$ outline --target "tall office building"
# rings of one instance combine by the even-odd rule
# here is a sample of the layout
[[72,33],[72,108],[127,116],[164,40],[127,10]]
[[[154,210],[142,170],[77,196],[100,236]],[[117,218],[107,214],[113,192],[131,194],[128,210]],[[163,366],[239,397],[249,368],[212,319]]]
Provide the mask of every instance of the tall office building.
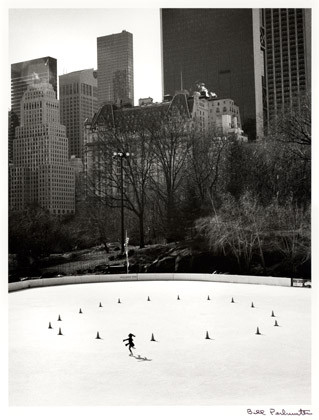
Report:
[[20,104],[24,93],[29,85],[33,84],[34,80],[39,80],[42,82],[50,83],[52,86],[57,98],[57,60],[50,57],[42,57],[42,58],[16,63],[11,65],[11,109],[18,117],[20,122]]
[[[57,60],[49,56],[17,63],[11,65],[11,119],[12,133],[19,124],[20,122],[20,104],[24,93],[29,85],[33,84],[34,80],[38,80],[51,84],[55,93],[55,97],[57,97]],[[14,135],[9,134],[9,143],[8,147],[9,153],[9,160],[12,161],[12,143]]]
[[163,83],[164,93],[173,93],[182,87],[191,90],[196,81],[201,81],[220,98],[232,98],[240,108],[242,120],[242,127],[251,140],[262,136],[264,129],[275,115],[286,106],[290,106],[294,97],[310,88],[311,48],[311,9],[161,9]]
[[240,109],[243,129],[250,139],[261,137],[263,130],[263,119],[265,107],[264,46],[261,42],[262,25],[261,13],[258,9],[161,9],[162,60],[163,94],[174,94],[174,92],[183,88],[192,92],[196,82],[204,82],[207,88],[217,94],[218,98],[231,98]]
[[19,125],[19,121],[18,117],[13,111],[9,110],[8,115],[8,159],[9,163],[12,163],[13,159],[13,155],[12,144],[15,134],[15,128]]
[[9,208],[13,210],[21,210],[31,203],[35,203],[48,210],[51,214],[62,215],[74,213],[74,171],[69,164],[68,153],[68,141],[66,137],[65,128],[60,122],[59,103],[52,85],[36,80],[33,85],[29,85],[21,100],[20,126],[16,128],[15,137],[13,144],[13,164],[10,168],[9,179]]
[[122,103],[134,105],[134,92],[133,69],[133,35],[124,30],[120,33],[97,38],[97,53],[98,75],[98,102],[100,106],[106,103]]
[[267,98],[268,106],[267,121],[271,121],[274,116],[279,112],[292,105],[294,98],[298,97],[311,88],[311,9],[263,9],[262,16],[265,26],[266,65],[267,85]]
[[69,157],[74,156],[78,158],[83,158],[83,139],[84,121],[88,118],[92,118],[97,109],[97,72],[92,69],[87,69],[73,72],[59,76],[59,88],[60,110],[61,123],[66,126],[66,132],[69,142]]

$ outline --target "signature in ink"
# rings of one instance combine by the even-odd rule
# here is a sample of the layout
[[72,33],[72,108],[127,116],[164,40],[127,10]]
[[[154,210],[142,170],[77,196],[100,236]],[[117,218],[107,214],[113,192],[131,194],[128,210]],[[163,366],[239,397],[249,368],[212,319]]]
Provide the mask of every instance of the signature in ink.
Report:
[[252,415],[265,415],[269,414],[273,416],[273,415],[277,415],[281,416],[284,415],[293,416],[297,416],[312,415],[311,411],[307,409],[301,409],[301,408],[297,411],[286,411],[284,408],[279,411],[273,408],[268,409],[270,410],[258,409],[249,409],[251,408],[247,409],[247,414]]

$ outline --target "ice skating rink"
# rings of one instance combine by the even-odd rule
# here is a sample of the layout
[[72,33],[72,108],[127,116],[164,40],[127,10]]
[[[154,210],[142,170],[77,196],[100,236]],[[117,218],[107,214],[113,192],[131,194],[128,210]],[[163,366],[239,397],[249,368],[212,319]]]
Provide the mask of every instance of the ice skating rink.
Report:
[[[264,404],[311,405],[311,289],[256,285],[191,281],[97,283],[36,288],[9,294],[9,406],[99,406],[122,405],[256,405]],[[130,357],[128,349],[123,342],[130,332],[135,335],[134,357]],[[152,333],[156,341],[151,341]]]

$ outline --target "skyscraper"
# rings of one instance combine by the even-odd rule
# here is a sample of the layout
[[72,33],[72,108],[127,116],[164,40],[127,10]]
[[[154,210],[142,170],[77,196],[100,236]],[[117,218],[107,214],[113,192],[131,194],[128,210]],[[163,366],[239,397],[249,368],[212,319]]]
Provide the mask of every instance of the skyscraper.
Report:
[[133,35],[125,30],[118,34],[114,34],[97,38],[97,53],[98,75],[98,102],[100,106],[107,102],[118,103],[128,103],[134,106],[134,92],[133,69]]
[[9,110],[8,115],[8,159],[9,163],[12,163],[13,157],[12,143],[15,135],[15,128],[19,125],[19,121],[18,117],[13,111]]
[[267,121],[271,121],[274,116],[279,112],[291,106],[294,98],[298,97],[310,89],[311,85],[311,9],[263,9],[263,19],[265,23],[266,68],[268,113],[267,114]]
[[23,95],[29,85],[33,84],[34,80],[38,79],[42,82],[50,83],[52,86],[55,93],[55,97],[57,97],[57,60],[50,57],[42,57],[42,58],[16,63],[11,65],[11,109],[18,117],[20,122],[20,104]]
[[261,12],[257,9],[161,9],[162,60],[162,69],[164,94],[174,94],[174,92],[183,88],[192,91],[195,82],[204,82],[207,88],[217,94],[218,98],[231,98],[240,109],[243,129],[250,139],[255,139],[262,135],[263,129],[263,120],[266,104],[263,100],[265,93],[264,60],[264,48],[261,42],[262,25]]
[[264,129],[278,112],[291,105],[294,98],[309,89],[311,84],[311,9],[161,9],[163,83],[164,93],[173,93],[182,87],[191,90],[196,81],[204,82],[208,88],[217,94],[219,98],[232,98],[240,108],[242,120],[242,127],[251,140],[262,136]]
[[97,73],[92,69],[87,69],[73,72],[59,76],[59,90],[61,123],[66,126],[66,132],[69,142],[69,157],[74,156],[81,159],[83,156],[83,138],[84,122],[87,118],[91,118],[97,110]]
[[[14,134],[14,129],[19,125],[20,119],[20,104],[24,93],[29,85],[33,84],[34,80],[38,80],[51,84],[55,93],[55,97],[57,97],[57,60],[49,56],[17,63],[11,65],[11,125]],[[9,151],[9,160],[12,160],[12,143],[14,136],[9,135],[9,143],[8,147]]]
[[68,156],[68,140],[65,134],[65,127],[60,122],[59,102],[56,98],[56,93],[51,84],[35,80],[33,84],[29,85],[21,100],[20,126],[16,128],[13,144],[13,164],[10,168],[9,181],[9,208],[13,210],[23,210],[28,204],[35,203],[48,210],[51,214],[62,215],[74,213],[74,172],[69,163]]

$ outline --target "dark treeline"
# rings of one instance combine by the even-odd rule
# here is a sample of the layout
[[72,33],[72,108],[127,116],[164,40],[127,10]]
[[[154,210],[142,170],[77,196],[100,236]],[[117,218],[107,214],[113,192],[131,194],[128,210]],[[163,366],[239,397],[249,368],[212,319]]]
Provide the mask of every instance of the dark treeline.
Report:
[[234,136],[223,136],[216,130],[204,134],[176,108],[165,115],[135,113],[128,119],[124,112],[116,128],[99,129],[94,148],[99,158],[86,179],[88,196],[79,204],[75,215],[57,219],[42,209],[32,206],[24,211],[9,213],[9,252],[16,254],[21,264],[35,261],[45,255],[102,244],[107,248],[107,243],[120,240],[120,196],[121,180],[118,160],[113,157],[114,152],[129,152],[129,156],[123,159],[123,192],[125,211],[125,227],[128,231],[131,243],[143,248],[146,244],[162,242],[174,242],[189,239],[202,243],[203,248],[210,251],[213,256],[226,256],[235,262],[237,273],[252,273],[258,265],[260,273],[271,274],[270,266],[281,263],[283,275],[310,275],[311,133],[311,119],[310,98],[304,97],[288,111],[279,116],[270,126],[269,134],[261,141],[252,143],[239,142]]

